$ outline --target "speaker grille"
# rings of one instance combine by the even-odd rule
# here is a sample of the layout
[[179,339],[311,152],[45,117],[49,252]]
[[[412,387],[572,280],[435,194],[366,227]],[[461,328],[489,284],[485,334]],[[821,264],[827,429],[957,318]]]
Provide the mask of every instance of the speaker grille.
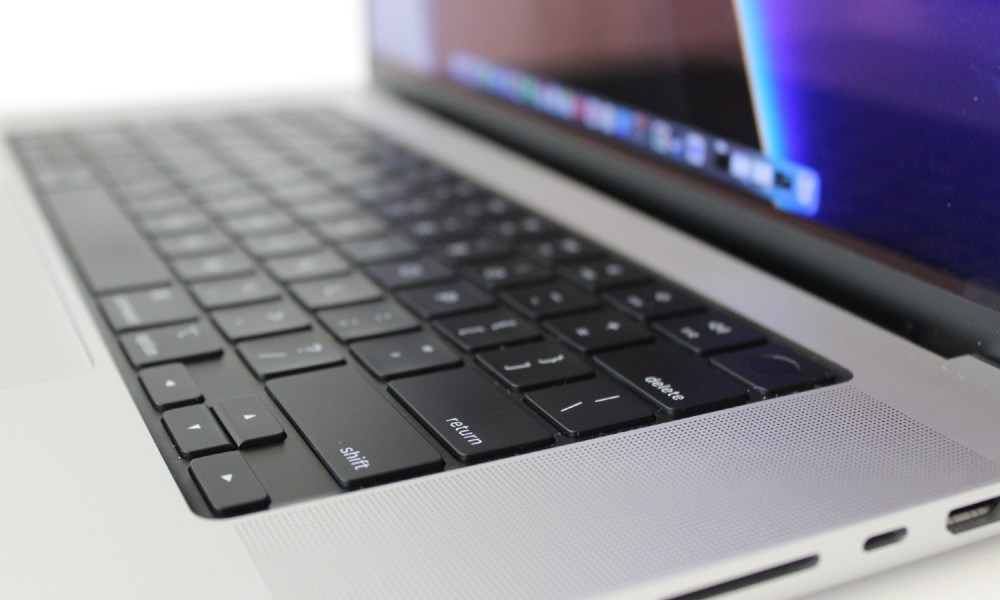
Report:
[[276,598],[382,597],[433,598],[553,598],[586,596],[674,573],[1000,480],[1000,467],[851,386],[840,386],[496,462],[349,494],[240,521],[236,527]]

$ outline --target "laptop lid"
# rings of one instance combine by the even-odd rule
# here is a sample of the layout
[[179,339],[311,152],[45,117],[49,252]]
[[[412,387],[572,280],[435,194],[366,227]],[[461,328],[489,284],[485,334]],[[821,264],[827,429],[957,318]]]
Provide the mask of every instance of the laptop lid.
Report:
[[606,4],[576,0],[491,2],[460,0],[374,0],[371,5],[373,65],[378,82],[552,163],[818,292],[944,355],[976,354],[1000,361],[1000,246],[994,236],[1000,221],[1000,175],[991,166],[1000,151],[1000,84],[993,23],[1000,18],[1000,7],[980,2],[956,9],[948,3],[843,2],[827,6],[783,0],[629,0]]

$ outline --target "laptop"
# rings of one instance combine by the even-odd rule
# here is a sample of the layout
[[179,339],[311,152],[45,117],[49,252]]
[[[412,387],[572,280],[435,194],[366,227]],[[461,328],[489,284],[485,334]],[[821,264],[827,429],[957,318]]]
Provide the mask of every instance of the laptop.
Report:
[[4,479],[0,595],[10,598],[772,598],[802,595],[974,542],[1000,532],[1000,401],[1000,257],[995,240],[998,130],[992,6],[924,5],[905,14],[865,2],[824,6],[781,1],[473,2],[454,0],[375,0],[370,4],[374,86],[346,93],[15,119],[5,122],[0,201],[0,331],[0,455]]

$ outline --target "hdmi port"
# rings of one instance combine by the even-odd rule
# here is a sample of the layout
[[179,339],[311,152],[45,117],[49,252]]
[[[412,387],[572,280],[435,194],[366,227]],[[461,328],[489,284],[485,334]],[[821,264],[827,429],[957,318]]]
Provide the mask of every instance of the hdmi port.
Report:
[[952,533],[960,533],[1000,520],[1000,512],[997,507],[1000,503],[1000,497],[998,497],[951,511],[948,516],[947,527]]

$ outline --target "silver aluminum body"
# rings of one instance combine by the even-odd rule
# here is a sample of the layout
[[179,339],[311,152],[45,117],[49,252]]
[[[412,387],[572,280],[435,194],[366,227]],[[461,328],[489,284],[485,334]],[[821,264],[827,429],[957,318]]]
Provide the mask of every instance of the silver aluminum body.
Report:
[[[572,180],[375,90],[244,103],[181,107],[10,121],[13,130],[181,114],[197,115],[269,106],[328,104],[636,261],[731,308],[849,369],[854,379],[830,388],[247,516],[224,520],[199,518],[189,510],[153,443],[107,352],[61,250],[8,154],[0,155],[0,332],[7,348],[16,347],[22,366],[0,372],[0,598],[102,598],[569,597],[664,598],[808,556],[820,555],[818,566],[732,596],[774,598],[818,590],[1000,533],[1000,524],[956,536],[944,529],[946,514],[954,507],[1000,495],[999,370],[972,357],[942,359]],[[871,554],[860,549],[866,537],[905,526],[910,533],[902,543]]]

